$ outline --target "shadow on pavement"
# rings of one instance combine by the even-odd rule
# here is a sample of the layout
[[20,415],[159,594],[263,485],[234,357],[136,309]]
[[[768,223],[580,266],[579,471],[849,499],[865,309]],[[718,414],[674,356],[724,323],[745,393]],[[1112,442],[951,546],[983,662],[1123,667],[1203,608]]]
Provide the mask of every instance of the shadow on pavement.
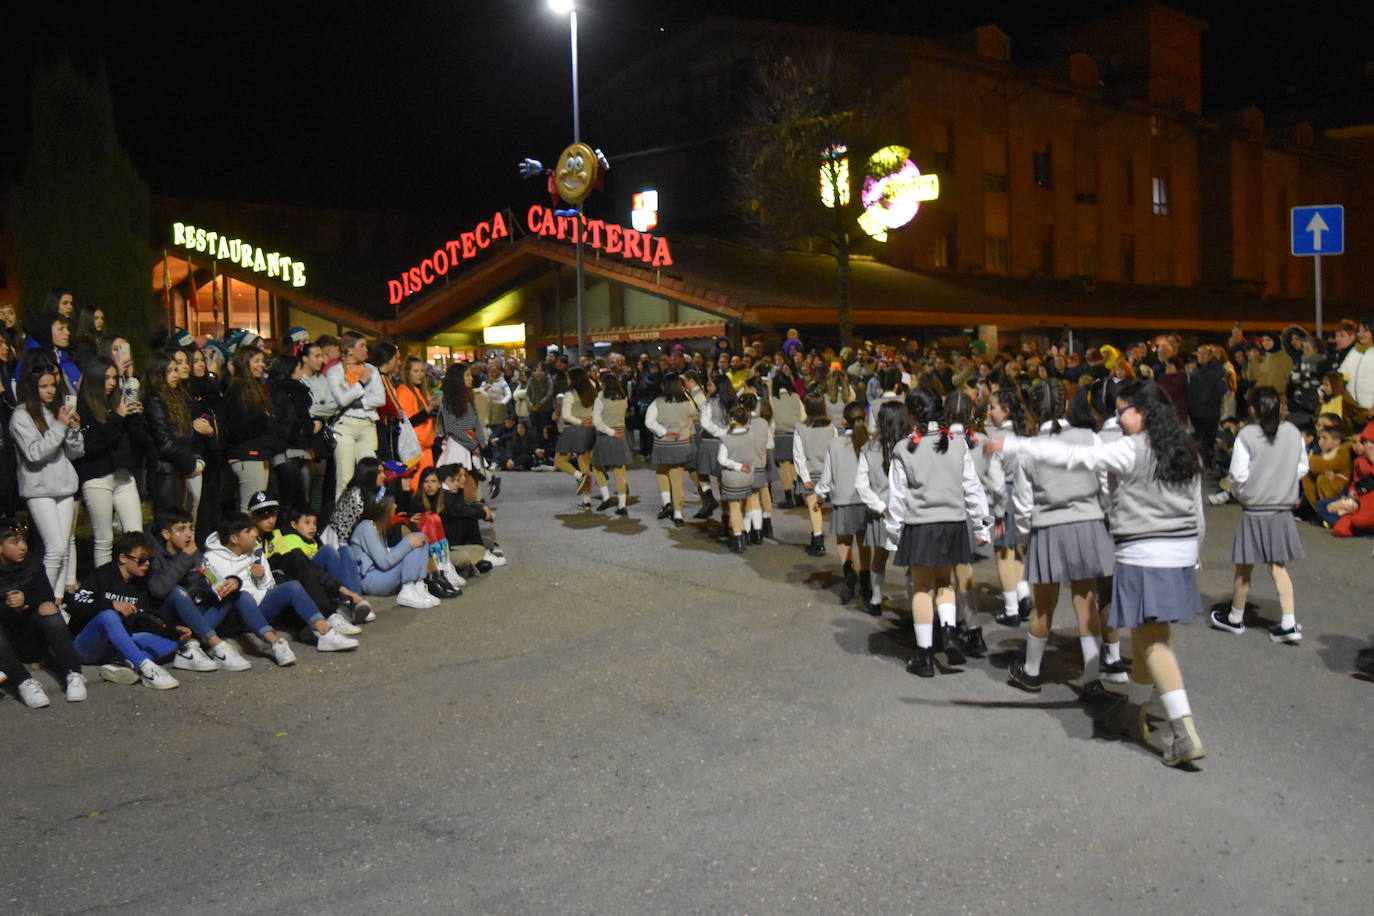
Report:
[[1352,637],[1333,633],[1321,634],[1318,654],[1329,669],[1337,672],[1348,673],[1353,671],[1358,651],[1369,643]]

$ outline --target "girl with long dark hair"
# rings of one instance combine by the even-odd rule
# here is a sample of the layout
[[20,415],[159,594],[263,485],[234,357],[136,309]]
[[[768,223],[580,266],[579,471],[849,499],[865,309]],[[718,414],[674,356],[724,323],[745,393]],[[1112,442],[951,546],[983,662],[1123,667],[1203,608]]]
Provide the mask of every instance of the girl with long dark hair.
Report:
[[[618,374],[612,370],[602,374],[602,387],[593,406],[593,423],[598,433],[592,456],[592,464],[596,472],[603,500],[596,510],[603,511],[615,504],[616,515],[624,517],[628,514],[627,506],[628,492],[627,467],[633,462],[626,434],[626,417],[628,402],[624,386]],[[608,469],[614,477],[617,495],[614,503],[611,499],[605,475]]]
[[560,414],[563,426],[558,438],[555,457],[555,468],[573,477],[579,498],[579,508],[590,509],[591,475],[592,452],[596,441],[596,431],[593,419],[593,412],[597,395],[596,384],[581,365],[568,369],[568,388],[562,395]]
[[481,449],[486,443],[486,431],[479,422],[472,398],[472,367],[469,363],[460,362],[449,365],[442,386],[441,420],[446,445],[437,463],[442,464],[456,463],[470,469],[482,466]]
[[[995,551],[1004,609],[995,619],[1000,625],[1015,627],[1030,617],[1032,608],[1030,587],[1024,572],[1024,554],[1020,545],[1012,493],[1014,481],[1014,466],[1005,455],[994,452],[980,474],[995,521],[992,534],[992,545]],[[987,409],[987,423],[986,434],[989,439],[1000,439],[1011,434],[1024,437],[1032,435],[1029,418],[1019,389],[1010,385],[1003,385],[992,393]]]
[[[1098,579],[1113,574],[1114,548],[1105,526],[1097,473],[1087,470],[1072,470],[1042,462],[1029,455],[1016,462],[1014,498],[1019,537],[1028,540],[1026,571],[1035,593],[1035,606],[1028,625],[1025,658],[1010,662],[1009,683],[1028,692],[1041,691],[1041,664],[1052,628],[1053,617],[1061,583],[1069,582],[1077,622],[1084,669],[1080,694],[1084,699],[1098,700],[1110,698],[1100,680],[1100,633],[1095,594]],[[1070,419],[1063,383],[1056,379],[1045,379],[1033,390],[1034,411],[1040,422],[1040,435],[1071,446],[1095,447],[1101,444],[1093,430],[1095,419],[1086,410]]]
[[[969,657],[982,658],[988,651],[978,614],[972,564],[961,563],[954,567],[952,584],[955,590],[956,615],[958,620],[956,629],[962,651]],[[978,431],[974,401],[962,390],[955,390],[946,396],[944,404],[945,418],[952,436],[963,436],[969,444],[974,465],[981,483],[989,459],[982,454],[981,446],[986,437]],[[943,631],[937,631],[936,645],[941,648]],[[971,528],[974,520],[968,520]]]
[[84,440],[81,433],[81,418],[75,408],[64,400],[61,369],[42,359],[35,359],[25,366],[19,390],[20,404],[10,419],[10,434],[19,459],[18,470],[19,493],[27,502],[30,517],[39,531],[44,546],[43,565],[54,595],[62,596],[67,585],[76,584],[76,563],[74,533],[75,497],[80,483],[73,462],[84,455]]
[[273,457],[271,473],[281,501],[286,508],[307,507],[311,490],[311,446],[314,440],[314,422],[310,416],[311,392],[301,379],[303,370],[301,360],[292,354],[273,358],[266,375],[266,383],[271,395],[272,412],[280,424],[284,449]]
[[756,465],[766,459],[766,444],[757,436],[752,434],[750,410],[743,404],[737,402],[730,412],[727,431],[718,441],[716,460],[720,468],[721,482],[721,497],[724,502],[727,519],[727,542],[732,553],[741,553],[744,546],[744,518],[756,508],[754,486],[754,470]]
[[1282,418],[1280,397],[1276,390],[1268,386],[1251,389],[1247,397],[1254,420],[1236,435],[1230,467],[1233,495],[1244,509],[1232,546],[1232,561],[1235,565],[1234,589],[1229,611],[1220,606],[1210,612],[1209,625],[1215,629],[1239,635],[1245,632],[1244,612],[1254,566],[1262,562],[1268,567],[1280,599],[1281,621],[1269,633],[1273,643],[1298,643],[1302,637],[1301,625],[1296,622],[1294,588],[1286,565],[1305,556],[1292,510],[1299,497],[1301,482],[1309,470],[1308,454],[1298,429]]
[[868,592],[865,596],[864,608],[871,616],[881,616],[883,609],[883,589],[889,557],[897,545],[886,528],[891,466],[893,451],[912,431],[905,405],[889,401],[882,404],[874,417],[877,435],[869,439],[860,450],[855,480],[857,494],[869,510],[863,537],[871,552]]
[[143,405],[119,389],[118,369],[106,358],[96,357],[83,368],[83,379],[78,398],[85,452],[75,463],[92,529],[94,562],[97,568],[110,562],[114,536],[113,524],[116,517],[123,532],[141,531],[143,523],[139,490],[133,472],[151,445],[143,419]]
[[[720,506],[710,486],[710,480],[714,477],[719,484],[721,470],[718,459],[721,442],[728,429],[730,412],[737,403],[736,394],[727,374],[717,373],[710,377],[706,390],[706,398],[700,410],[699,427],[700,431],[695,465],[698,478],[704,488],[701,506],[693,518],[700,520],[709,519]],[[728,533],[728,518],[722,513],[722,529]]]
[[811,556],[823,556],[825,552],[822,512],[815,489],[820,480],[830,441],[839,435],[839,430],[832,423],[825,399],[820,391],[814,391],[804,399],[805,421],[794,428],[793,447],[794,467],[797,475],[796,490],[806,505],[811,528],[811,540],[805,552]]
[[[145,374],[147,394],[145,405],[146,427],[151,440],[151,452],[148,465],[148,493],[154,515],[171,510],[187,510],[196,516],[197,506],[188,504],[187,480],[202,474],[206,467],[206,460],[198,455],[195,445],[196,434],[209,435],[214,431],[207,419],[193,415],[193,404],[184,385],[179,368],[171,355],[164,351],[154,351],[149,358]],[[210,518],[212,529],[216,520]]]
[[1170,634],[1172,624],[1191,622],[1201,608],[1201,598],[1195,573],[1205,526],[1202,505],[1200,463],[1196,445],[1180,423],[1168,398],[1153,382],[1133,381],[1118,388],[1117,413],[1125,436],[1109,446],[1072,446],[1048,437],[1029,439],[1012,436],[985,445],[990,452],[1000,451],[1065,468],[1107,472],[1115,485],[1111,503],[1111,530],[1117,547],[1112,606],[1112,625],[1132,628],[1133,666],[1128,695],[1113,706],[1099,723],[1105,731],[1148,741],[1149,732],[1145,709],[1153,691],[1158,691],[1169,725],[1163,748],[1163,762],[1172,767],[1204,757]]
[[278,456],[284,453],[286,446],[282,433],[282,420],[274,414],[271,392],[264,380],[267,368],[267,357],[257,346],[241,346],[235,351],[232,361],[234,373],[219,411],[228,465],[238,484],[238,508],[245,511],[252,493],[267,490],[270,478],[270,470]]
[[793,452],[795,427],[803,421],[804,411],[802,400],[797,394],[794,377],[787,365],[778,368],[773,377],[771,390],[772,400],[774,439],[774,456],[783,490],[782,508],[794,508],[796,504],[794,489],[796,475]]
[[662,504],[657,517],[661,519],[672,518],[675,526],[684,524],[682,511],[684,469],[695,448],[692,438],[693,422],[693,410],[677,375],[669,374],[662,379],[659,397],[650,403],[645,416],[645,425],[655,438],[650,461],[654,466]]
[[348,544],[355,528],[364,518],[371,517],[373,507],[385,492],[385,474],[381,460],[374,456],[361,459],[357,462],[350,478],[345,481],[345,487],[336,503],[325,533],[324,541],[335,547]]
[[[947,663],[951,666],[961,665],[965,659],[957,637],[955,596],[950,584],[954,566],[971,562],[974,545],[988,542],[988,505],[969,450],[969,433],[955,437],[945,424],[940,396],[930,388],[917,387],[906,397],[906,407],[915,428],[904,444],[896,448],[891,466],[888,516],[886,522],[890,536],[897,542],[896,565],[909,567],[913,590],[913,621],[917,650],[907,666],[909,672],[921,677],[934,677],[934,626],[938,615]],[[973,522],[974,536],[970,538],[969,523]]]
[[828,443],[819,481],[815,491],[818,499],[831,501],[831,525],[842,573],[840,601],[847,604],[860,590],[866,603],[872,591],[867,573],[869,556],[864,544],[868,510],[861,499],[856,486],[859,456],[868,440],[868,428],[863,405],[855,401],[846,406],[844,414],[844,430]]

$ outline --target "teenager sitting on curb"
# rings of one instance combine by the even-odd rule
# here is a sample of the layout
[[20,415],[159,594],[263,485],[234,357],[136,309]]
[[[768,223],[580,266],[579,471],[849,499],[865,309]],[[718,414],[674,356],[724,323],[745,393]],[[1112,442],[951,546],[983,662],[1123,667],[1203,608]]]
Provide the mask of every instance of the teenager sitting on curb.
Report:
[[69,629],[56,604],[48,577],[40,557],[29,558],[24,533],[11,519],[0,520],[0,683],[7,681],[16,689],[25,705],[34,709],[46,707],[50,702],[41,684],[31,676],[25,663],[40,662],[50,650],[64,677],[66,698],[70,703],[87,699],[86,684]]

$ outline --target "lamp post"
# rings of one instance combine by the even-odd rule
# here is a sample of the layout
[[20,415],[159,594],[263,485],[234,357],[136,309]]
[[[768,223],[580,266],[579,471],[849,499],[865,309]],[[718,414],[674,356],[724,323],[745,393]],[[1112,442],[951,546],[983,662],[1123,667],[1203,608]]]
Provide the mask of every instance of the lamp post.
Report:
[[[550,9],[560,15],[568,14],[570,27],[571,73],[573,122],[573,143],[580,142],[580,110],[578,80],[577,15],[575,0],[548,0]],[[575,242],[575,284],[577,331],[577,342],[579,361],[586,353],[586,347],[583,304],[584,268],[583,231],[583,202],[578,202],[577,207]]]

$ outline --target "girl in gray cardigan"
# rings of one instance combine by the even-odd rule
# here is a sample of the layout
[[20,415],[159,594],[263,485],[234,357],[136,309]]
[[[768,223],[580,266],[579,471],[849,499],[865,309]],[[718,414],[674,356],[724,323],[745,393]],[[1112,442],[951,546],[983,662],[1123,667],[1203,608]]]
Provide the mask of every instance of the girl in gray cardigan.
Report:
[[84,455],[84,444],[74,403],[68,404],[62,399],[61,370],[48,362],[35,359],[25,365],[19,391],[20,405],[10,419],[10,431],[18,459],[19,494],[26,499],[30,517],[38,529],[44,545],[44,567],[54,594],[61,597],[67,584],[75,584],[74,520],[79,479],[72,461]]
[[1232,548],[1232,561],[1235,565],[1234,591],[1229,610],[1219,606],[1210,613],[1210,627],[1238,635],[1246,630],[1243,617],[1254,564],[1267,564],[1279,596],[1282,621],[1269,632],[1272,642],[1295,644],[1302,639],[1301,626],[1296,622],[1294,588],[1286,565],[1305,556],[1292,510],[1299,498],[1300,484],[1309,469],[1308,454],[1298,429],[1282,419],[1279,393],[1268,386],[1253,389],[1247,397],[1255,421],[1241,430],[1235,440],[1230,468],[1232,491],[1244,509]]

